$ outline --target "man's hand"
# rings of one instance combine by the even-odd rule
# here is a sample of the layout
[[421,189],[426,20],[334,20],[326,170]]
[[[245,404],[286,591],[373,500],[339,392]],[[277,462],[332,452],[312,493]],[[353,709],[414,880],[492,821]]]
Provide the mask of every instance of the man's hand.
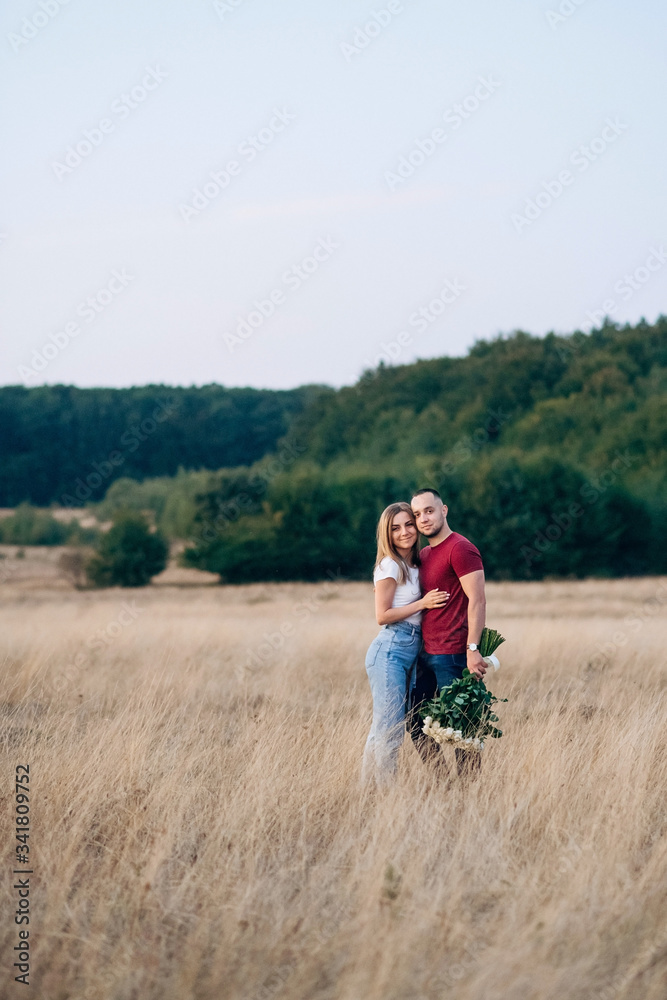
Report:
[[477,677],[478,679],[482,679],[487,670],[487,666],[479,650],[467,650],[467,667],[470,673]]

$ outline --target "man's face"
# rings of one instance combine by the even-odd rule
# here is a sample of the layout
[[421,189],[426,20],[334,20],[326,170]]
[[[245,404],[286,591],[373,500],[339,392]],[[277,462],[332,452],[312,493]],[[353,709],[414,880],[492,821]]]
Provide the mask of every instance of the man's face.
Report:
[[428,538],[438,534],[443,527],[445,521],[446,509],[441,500],[429,492],[413,497],[411,503],[411,508],[413,512],[418,530]]

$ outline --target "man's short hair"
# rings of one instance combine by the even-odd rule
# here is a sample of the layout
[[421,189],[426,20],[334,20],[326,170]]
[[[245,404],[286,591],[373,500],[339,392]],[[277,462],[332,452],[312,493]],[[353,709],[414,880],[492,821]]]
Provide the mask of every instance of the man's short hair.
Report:
[[420,495],[427,493],[432,493],[436,497],[442,500],[441,496],[437,490],[432,488],[423,488],[414,492],[412,495],[413,498]]

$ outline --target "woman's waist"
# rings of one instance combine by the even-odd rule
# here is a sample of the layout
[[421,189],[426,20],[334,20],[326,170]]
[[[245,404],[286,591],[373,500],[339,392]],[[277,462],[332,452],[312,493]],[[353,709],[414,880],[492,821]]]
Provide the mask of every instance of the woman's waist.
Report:
[[418,622],[412,622],[405,620],[386,624],[380,627],[380,634],[388,632],[399,632],[404,633],[407,635],[421,635],[421,624]]

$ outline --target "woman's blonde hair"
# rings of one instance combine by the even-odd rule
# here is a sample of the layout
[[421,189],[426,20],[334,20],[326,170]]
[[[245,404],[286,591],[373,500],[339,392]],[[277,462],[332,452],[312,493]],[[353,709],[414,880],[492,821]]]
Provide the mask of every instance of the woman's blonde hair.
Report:
[[[386,507],[380,516],[377,527],[377,552],[375,567],[379,565],[383,558],[388,556],[396,561],[399,567],[399,577],[397,584],[405,584],[409,578],[409,566],[405,559],[397,552],[393,542],[391,530],[394,518],[400,512],[408,513],[413,523],[415,523],[414,515],[409,505],[405,502],[395,502]],[[411,555],[411,559],[414,566],[420,566],[419,547],[419,536],[418,534]]]

